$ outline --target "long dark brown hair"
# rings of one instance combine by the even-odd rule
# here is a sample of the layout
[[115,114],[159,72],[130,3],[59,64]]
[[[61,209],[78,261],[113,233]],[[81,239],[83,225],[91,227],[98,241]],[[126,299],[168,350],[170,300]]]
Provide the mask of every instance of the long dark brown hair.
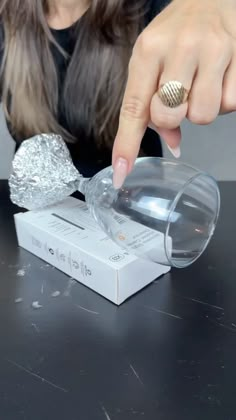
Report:
[[14,134],[18,138],[26,138],[41,132],[55,132],[63,135],[67,141],[77,140],[81,133],[94,136],[98,143],[111,144],[117,128],[119,111],[127,75],[128,64],[132,51],[133,45],[143,25],[144,10],[145,0],[92,0],[87,11],[74,27],[76,39],[75,47],[68,68],[62,95],[69,128],[67,132],[58,121],[58,108],[59,104],[58,85],[58,76],[51,48],[57,48],[61,54],[65,54],[57,44],[47,23],[48,0],[0,0],[0,15],[3,26],[4,46],[4,51],[1,74],[1,82],[2,100],[6,116],[10,123]]

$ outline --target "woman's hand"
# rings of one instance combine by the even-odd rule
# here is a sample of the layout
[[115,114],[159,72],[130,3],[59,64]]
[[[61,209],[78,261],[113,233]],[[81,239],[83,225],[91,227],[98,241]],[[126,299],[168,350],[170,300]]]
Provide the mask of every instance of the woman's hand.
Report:
[[[128,80],[120,115],[119,127],[113,150],[114,186],[120,187],[128,173],[131,169],[139,151],[141,140],[148,125],[154,126],[177,158],[180,154],[179,144],[181,139],[180,123],[186,117],[195,124],[209,124],[216,118],[219,113],[226,113],[236,110],[236,0],[173,0],[169,6],[152,21],[139,37],[135,45],[130,62]],[[169,81],[180,81],[185,89],[189,92],[187,101],[174,108],[163,105],[157,93],[159,87]]]

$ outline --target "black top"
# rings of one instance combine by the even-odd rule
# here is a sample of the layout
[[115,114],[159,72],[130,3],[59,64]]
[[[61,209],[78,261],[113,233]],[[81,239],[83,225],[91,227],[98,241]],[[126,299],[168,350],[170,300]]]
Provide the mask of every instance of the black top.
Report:
[[[65,275],[17,246],[12,214],[19,210],[11,204],[8,197],[7,182],[0,182],[0,390],[0,420],[7,420],[171,420],[236,420],[235,382],[236,372],[236,304],[235,217],[236,211],[235,182],[221,183],[222,209],[218,226],[212,241],[203,256],[193,265],[185,269],[172,271],[134,296],[118,308],[84,286],[71,280]],[[36,301],[43,306],[39,309],[34,309],[31,304]],[[52,297],[55,291],[60,291],[60,296]]]
[[[87,142],[87,149],[89,144],[89,153],[81,159],[80,156],[80,151],[76,143],[68,145],[74,162],[84,176],[91,176],[98,171],[111,163],[111,151],[106,149],[97,150],[95,143],[92,138],[89,143]],[[68,130],[69,130],[65,113],[63,110],[63,102],[61,92],[62,92],[67,70],[70,60],[66,59],[56,48],[52,46],[52,52],[59,77],[59,106],[58,119],[61,125]],[[152,156],[162,156],[162,150],[159,137],[153,130],[147,129],[147,131],[142,142],[142,149],[145,155]],[[75,39],[73,36],[74,30],[73,32],[74,24],[71,27],[60,30],[52,30],[52,33],[58,44],[71,56],[75,46]],[[167,2],[163,0],[147,0],[148,3],[147,24],[154,18]]]

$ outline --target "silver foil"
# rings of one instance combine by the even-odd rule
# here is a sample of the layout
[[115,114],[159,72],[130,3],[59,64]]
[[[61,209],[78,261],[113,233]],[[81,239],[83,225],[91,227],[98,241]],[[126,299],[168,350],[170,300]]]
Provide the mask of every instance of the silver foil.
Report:
[[24,141],[15,155],[13,162],[13,170],[9,179],[10,195],[12,202],[21,207],[31,210],[39,209],[53,204],[63,200],[77,190],[82,176],[80,174],[74,166],[68,149],[61,136],[53,134],[41,134]]

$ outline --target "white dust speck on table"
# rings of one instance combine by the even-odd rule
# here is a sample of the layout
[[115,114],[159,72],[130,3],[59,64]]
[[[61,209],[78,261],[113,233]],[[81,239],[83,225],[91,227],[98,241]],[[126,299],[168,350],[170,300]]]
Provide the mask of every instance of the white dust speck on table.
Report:
[[74,284],[76,284],[76,280],[72,278],[71,277],[68,281],[68,284],[63,294],[65,298],[66,297],[69,297],[71,295],[71,291]]
[[44,290],[44,283],[43,281],[41,288],[41,293],[43,296]]
[[17,276],[22,277],[24,277],[26,272],[25,271],[24,269],[19,269],[17,272]]
[[102,410],[105,416],[106,420],[111,420],[111,419],[104,405],[102,404],[100,404]]
[[27,264],[25,264],[22,268],[24,269],[32,267],[31,266],[31,264],[29,263]]
[[56,268],[49,264],[44,264],[40,266],[40,269],[43,270],[50,267],[52,269]]
[[132,364],[129,364],[130,368],[137,379],[140,383],[142,385],[144,385],[139,375],[135,369]]
[[143,305],[144,308],[149,309],[153,311],[161,314],[164,315],[168,316],[173,318],[182,320],[183,318],[177,315],[163,311],[158,309],[151,306],[149,306]]
[[16,298],[14,302],[17,304],[23,302],[23,298],[19,297],[20,298]]
[[37,333],[40,333],[40,331],[38,327],[35,323],[32,323],[31,325]]
[[80,309],[82,309],[82,310],[95,315],[99,315],[99,313],[95,311],[88,309],[80,305],[76,304],[75,305],[76,307]]
[[59,296],[60,296],[61,292],[57,290],[58,291],[54,291],[51,295],[51,297],[55,298]]
[[224,308],[219,306],[210,304],[210,303],[199,300],[200,299],[191,298],[187,296],[183,296],[181,295],[180,297],[185,300],[188,300],[196,303],[199,304],[207,306],[211,308],[217,309],[223,311],[224,311]]
[[32,306],[33,309],[41,309],[43,306],[41,304],[40,305],[38,301],[33,301],[31,306]]
[[23,371],[28,374],[44,383],[45,383],[54,388],[67,393],[68,392],[69,392],[68,390],[54,383],[39,375],[31,370],[28,369],[12,360],[8,359],[6,359],[7,362],[12,365]]

